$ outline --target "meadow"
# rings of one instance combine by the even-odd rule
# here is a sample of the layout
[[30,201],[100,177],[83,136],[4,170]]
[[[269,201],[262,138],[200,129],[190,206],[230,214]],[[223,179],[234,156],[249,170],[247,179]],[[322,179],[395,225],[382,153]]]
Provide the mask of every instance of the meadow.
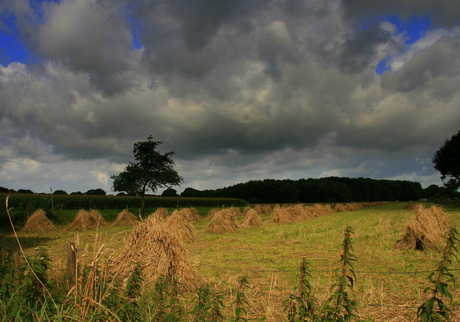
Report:
[[[200,314],[217,310],[223,321],[298,321],[289,317],[289,309],[298,290],[301,263],[308,260],[307,277],[313,299],[319,305],[328,299],[337,280],[336,270],[343,267],[343,257],[344,231],[351,226],[352,253],[357,258],[353,264],[354,286],[348,294],[356,303],[356,316],[349,321],[416,321],[417,309],[430,296],[423,291],[431,285],[428,275],[437,269],[443,254],[435,250],[395,249],[395,243],[403,237],[406,225],[414,216],[406,203],[393,203],[354,211],[341,211],[289,223],[273,223],[272,213],[260,214],[262,226],[218,234],[207,231],[211,219],[207,215],[211,207],[196,208],[201,218],[193,223],[197,238],[186,243],[187,258],[183,262],[199,273],[205,283],[201,288],[176,290],[163,286],[164,293],[158,292],[162,285],[145,279],[138,293],[138,301],[125,302],[125,312],[141,309],[146,313],[138,321],[209,321],[206,316],[199,318]],[[110,311],[103,302],[111,294],[108,287],[99,286],[101,293],[88,295],[86,287],[98,285],[95,281],[110,281],[104,272],[112,257],[123,251],[135,227],[102,227],[96,230],[82,231],[63,231],[64,224],[56,225],[58,231],[47,233],[31,233],[17,232],[17,237],[27,256],[34,258],[34,253],[43,258],[43,251],[49,258],[46,280],[56,288],[61,290],[60,296],[65,298],[65,273],[68,269],[66,247],[71,242],[77,243],[79,250],[78,254],[83,278],[97,271],[92,283],[80,281],[80,294],[86,294],[86,299],[74,305],[72,310],[53,315],[56,321],[128,321],[133,319]],[[452,311],[452,321],[460,321],[460,289],[452,283],[448,284],[453,300],[444,299]],[[0,243],[4,249],[17,249],[16,238],[13,233],[2,233]],[[460,210],[444,209],[452,227],[460,227]],[[460,281],[459,262],[454,260],[450,272],[456,281]],[[114,220],[114,210],[101,210],[102,217]],[[92,315],[84,315],[77,307],[92,307]],[[47,312],[34,316],[35,321],[45,321]],[[159,308],[154,303],[162,303],[162,316],[155,315]],[[7,312],[9,303],[0,300],[0,306]],[[16,321],[24,321],[18,315]],[[2,321],[10,320],[3,316]],[[97,315],[94,308],[99,308]]]

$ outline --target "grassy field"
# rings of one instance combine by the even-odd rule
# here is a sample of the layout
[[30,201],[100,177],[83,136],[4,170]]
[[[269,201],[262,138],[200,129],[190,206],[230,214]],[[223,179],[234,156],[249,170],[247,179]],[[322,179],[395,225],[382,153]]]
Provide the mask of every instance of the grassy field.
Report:
[[[225,314],[229,321],[233,313],[232,304],[236,299],[236,287],[240,278],[245,275],[249,284],[245,291],[248,301],[247,318],[251,320],[286,321],[285,302],[296,286],[301,261],[304,257],[310,262],[312,291],[314,297],[320,302],[327,298],[334,280],[334,272],[339,266],[344,229],[348,226],[353,228],[352,240],[357,261],[354,265],[356,276],[355,292],[352,296],[357,300],[359,316],[363,319],[377,321],[415,321],[417,308],[427,298],[424,289],[429,286],[428,273],[436,269],[442,255],[436,251],[396,250],[393,245],[404,235],[406,222],[414,216],[406,207],[406,203],[396,203],[348,212],[335,212],[328,215],[288,224],[270,223],[270,214],[262,215],[263,227],[246,229],[231,233],[215,234],[204,232],[210,219],[204,216],[210,208],[199,209],[202,219],[194,223],[198,238],[187,245],[189,256],[187,262],[198,270],[209,285],[223,294],[226,305]],[[78,232],[64,232],[58,225],[59,231],[47,234],[17,233],[22,246],[29,255],[38,247],[45,249],[51,259],[51,279],[60,279],[66,266],[65,246],[70,242],[78,241],[82,263],[90,262],[102,248],[118,252],[123,249],[133,227],[108,227],[96,231]],[[453,321],[460,321],[460,291],[458,286],[450,285],[454,301],[449,305],[453,310]],[[444,209],[453,227],[460,227],[460,211]],[[3,233],[0,242],[8,247],[16,247],[15,235]],[[454,260],[453,275],[460,282],[459,262]],[[107,217],[102,210],[102,216],[115,219],[113,211],[107,211]]]

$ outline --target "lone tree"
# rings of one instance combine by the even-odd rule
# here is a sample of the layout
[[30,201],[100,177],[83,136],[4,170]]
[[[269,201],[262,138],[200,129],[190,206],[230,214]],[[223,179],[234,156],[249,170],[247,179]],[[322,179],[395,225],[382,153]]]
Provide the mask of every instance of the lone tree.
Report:
[[112,191],[125,192],[128,194],[141,195],[141,201],[140,216],[144,216],[145,201],[144,200],[146,192],[149,191],[155,192],[158,188],[168,188],[174,185],[179,185],[183,180],[174,168],[175,163],[172,158],[173,152],[169,152],[162,154],[155,149],[163,142],[153,141],[151,134],[146,141],[138,142],[134,144],[133,152],[136,162],[130,162],[120,174],[111,176],[113,183]]
[[450,139],[446,139],[444,145],[437,150],[432,161],[435,165],[435,169],[441,173],[441,178],[443,181],[446,188],[452,193],[457,191],[460,186],[460,130],[458,133],[453,135]]

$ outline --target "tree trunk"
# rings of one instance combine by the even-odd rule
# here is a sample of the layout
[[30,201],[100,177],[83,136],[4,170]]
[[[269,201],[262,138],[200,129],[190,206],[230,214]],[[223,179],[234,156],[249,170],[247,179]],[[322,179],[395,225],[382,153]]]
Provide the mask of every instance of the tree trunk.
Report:
[[145,186],[144,186],[142,191],[141,200],[141,204],[140,215],[142,221],[144,218],[145,200],[144,202],[145,194]]

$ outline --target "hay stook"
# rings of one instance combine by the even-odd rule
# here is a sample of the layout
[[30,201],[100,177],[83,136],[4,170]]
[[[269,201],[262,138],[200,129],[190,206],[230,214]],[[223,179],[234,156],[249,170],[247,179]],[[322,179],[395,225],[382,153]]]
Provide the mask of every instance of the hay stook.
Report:
[[79,210],[74,221],[65,227],[64,230],[69,231],[85,231],[98,229],[100,227],[104,227],[109,225],[103,218],[99,211],[95,210],[91,210],[88,212],[84,210]]
[[426,208],[422,205],[416,205],[413,210],[415,217],[407,224],[403,238],[395,242],[395,248],[400,249],[413,249],[422,251],[429,249],[439,250],[445,243],[445,235],[450,227],[447,217],[441,208],[434,206],[430,208]]
[[57,231],[57,228],[53,224],[51,220],[47,217],[45,211],[41,209],[38,209],[29,217],[24,225],[21,230],[21,232],[32,233],[43,233]]
[[244,217],[240,223],[241,228],[248,228],[259,227],[263,226],[263,224],[258,213],[255,209],[250,208],[245,211]]
[[237,211],[233,208],[225,208],[220,210],[213,213],[212,218],[208,225],[205,227],[205,231],[218,234],[229,232],[236,232],[241,228],[239,223],[237,221],[236,216],[238,212],[241,213],[241,211]]
[[117,216],[116,220],[113,222],[111,226],[133,226],[138,225],[140,221],[130,212],[128,210],[124,209],[124,210],[120,212]]
[[182,238],[166,221],[159,221],[148,218],[136,226],[131,233],[124,249],[118,257],[113,261],[113,273],[123,278],[128,277],[129,273],[134,269],[135,265],[139,263],[142,269],[145,282],[155,281],[162,276],[166,276],[169,282],[177,281],[182,288],[186,291],[199,286],[203,280],[197,271],[187,261],[189,256]]

